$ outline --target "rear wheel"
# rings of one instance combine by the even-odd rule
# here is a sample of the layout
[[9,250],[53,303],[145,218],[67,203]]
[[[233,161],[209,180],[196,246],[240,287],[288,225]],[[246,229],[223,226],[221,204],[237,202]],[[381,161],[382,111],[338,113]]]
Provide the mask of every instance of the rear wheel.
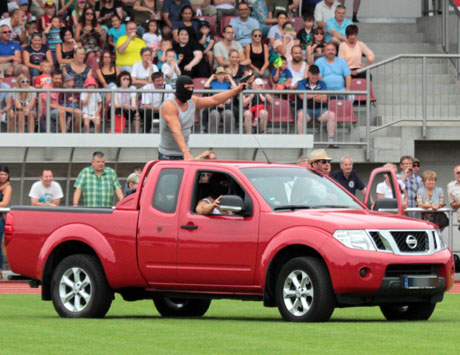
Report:
[[320,322],[329,320],[333,312],[335,304],[335,297],[333,292],[329,274],[327,269],[323,262],[317,258],[313,257],[297,257],[287,262],[282,268],[278,276],[276,284],[276,293],[278,308],[284,320],[298,322]]
[[412,303],[407,305],[381,305],[380,307],[381,311],[387,320],[393,321],[406,320],[428,320],[432,314],[436,306],[436,303]]
[[103,269],[98,259],[92,255],[82,254],[76,254],[63,259],[58,265],[53,274],[51,282],[52,298],[53,304],[57,312],[61,317],[72,318],[91,318],[104,317],[109,309],[114,296],[113,292],[108,283]]
[[202,316],[206,313],[210,306],[211,300],[205,299],[192,299],[172,298],[161,296],[157,296],[153,298],[155,306],[160,314],[165,317],[198,317]]

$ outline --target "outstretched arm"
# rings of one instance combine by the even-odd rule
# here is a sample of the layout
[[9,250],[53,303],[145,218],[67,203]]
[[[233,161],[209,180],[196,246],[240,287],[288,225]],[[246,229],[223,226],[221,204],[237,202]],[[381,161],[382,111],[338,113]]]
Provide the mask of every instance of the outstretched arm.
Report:
[[243,91],[247,84],[245,83],[241,83],[236,87],[230,90],[214,95],[210,97],[201,97],[191,96],[198,110],[203,109],[210,107],[214,107],[220,104],[222,104],[229,99]]

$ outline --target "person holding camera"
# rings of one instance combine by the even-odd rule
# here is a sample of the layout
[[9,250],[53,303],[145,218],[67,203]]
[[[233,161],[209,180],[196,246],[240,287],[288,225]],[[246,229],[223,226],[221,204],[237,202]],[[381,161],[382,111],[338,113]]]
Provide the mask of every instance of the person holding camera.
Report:
[[126,26],[126,35],[119,38],[116,44],[116,66],[120,68],[120,71],[127,71],[131,73],[134,63],[142,61],[141,52],[143,48],[147,47],[146,43],[142,39],[138,37],[137,29],[137,25],[134,21],[129,21]]
[[[400,158],[400,165],[401,173],[397,174],[397,178],[401,180],[405,185],[408,198],[408,203],[407,207],[417,207],[417,192],[420,188],[424,186],[422,179],[419,175],[414,175],[413,168],[413,157],[407,155]],[[413,218],[418,218],[419,214],[415,212],[409,212],[408,215]]]

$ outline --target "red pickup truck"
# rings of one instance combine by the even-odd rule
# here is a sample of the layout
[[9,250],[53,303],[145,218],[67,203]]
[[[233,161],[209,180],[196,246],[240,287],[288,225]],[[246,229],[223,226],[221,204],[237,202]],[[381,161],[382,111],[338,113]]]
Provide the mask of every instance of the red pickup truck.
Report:
[[[143,171],[138,191],[118,203],[115,208],[49,207],[13,206],[6,220],[5,239],[9,264],[14,272],[33,278],[32,286],[42,285],[42,300],[52,300],[57,313],[63,317],[103,317],[109,309],[116,291],[127,301],[151,299],[162,316],[203,316],[213,299],[228,298],[263,301],[265,306],[278,307],[283,319],[290,321],[327,321],[336,307],[379,305],[386,319],[427,320],[454,280],[453,256],[442,240],[436,226],[427,222],[370,210],[371,198],[366,196],[367,203],[363,204],[327,177],[317,172],[296,165],[246,162],[204,161],[156,161],[147,163]],[[209,195],[209,176],[220,173],[225,179],[225,192],[220,203],[222,214],[202,215],[195,212],[196,204]],[[395,190],[396,200],[388,199],[376,201],[373,208],[395,208],[402,199]],[[394,173],[380,169],[391,177],[391,186],[398,186]]]

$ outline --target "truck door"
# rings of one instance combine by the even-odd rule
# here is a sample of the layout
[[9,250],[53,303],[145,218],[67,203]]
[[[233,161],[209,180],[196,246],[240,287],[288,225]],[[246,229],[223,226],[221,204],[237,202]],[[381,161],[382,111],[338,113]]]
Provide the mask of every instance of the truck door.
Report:
[[176,254],[177,234],[179,218],[178,206],[181,202],[180,190],[185,172],[183,167],[173,167],[169,166],[158,170],[151,170],[153,175],[148,177],[146,188],[142,195],[138,232],[138,254],[139,266],[144,277],[150,284],[161,283],[175,283],[177,280],[176,264],[177,260]]
[[[220,285],[224,286],[253,285],[256,253],[257,249],[259,220],[258,213],[258,207],[252,202],[255,201],[235,178],[228,172],[221,170],[202,170],[195,168],[193,185],[184,203],[180,219],[180,225],[178,241],[178,279],[180,283],[200,285],[200,289],[206,289],[206,285]],[[196,205],[202,198],[206,198],[206,182],[202,182],[204,177],[219,173],[224,174],[228,177],[229,185],[229,190],[227,194],[238,195],[245,199],[245,204],[253,206],[252,211],[249,216],[235,215],[201,215],[195,212]],[[192,170],[190,170],[190,177],[192,177]]]

